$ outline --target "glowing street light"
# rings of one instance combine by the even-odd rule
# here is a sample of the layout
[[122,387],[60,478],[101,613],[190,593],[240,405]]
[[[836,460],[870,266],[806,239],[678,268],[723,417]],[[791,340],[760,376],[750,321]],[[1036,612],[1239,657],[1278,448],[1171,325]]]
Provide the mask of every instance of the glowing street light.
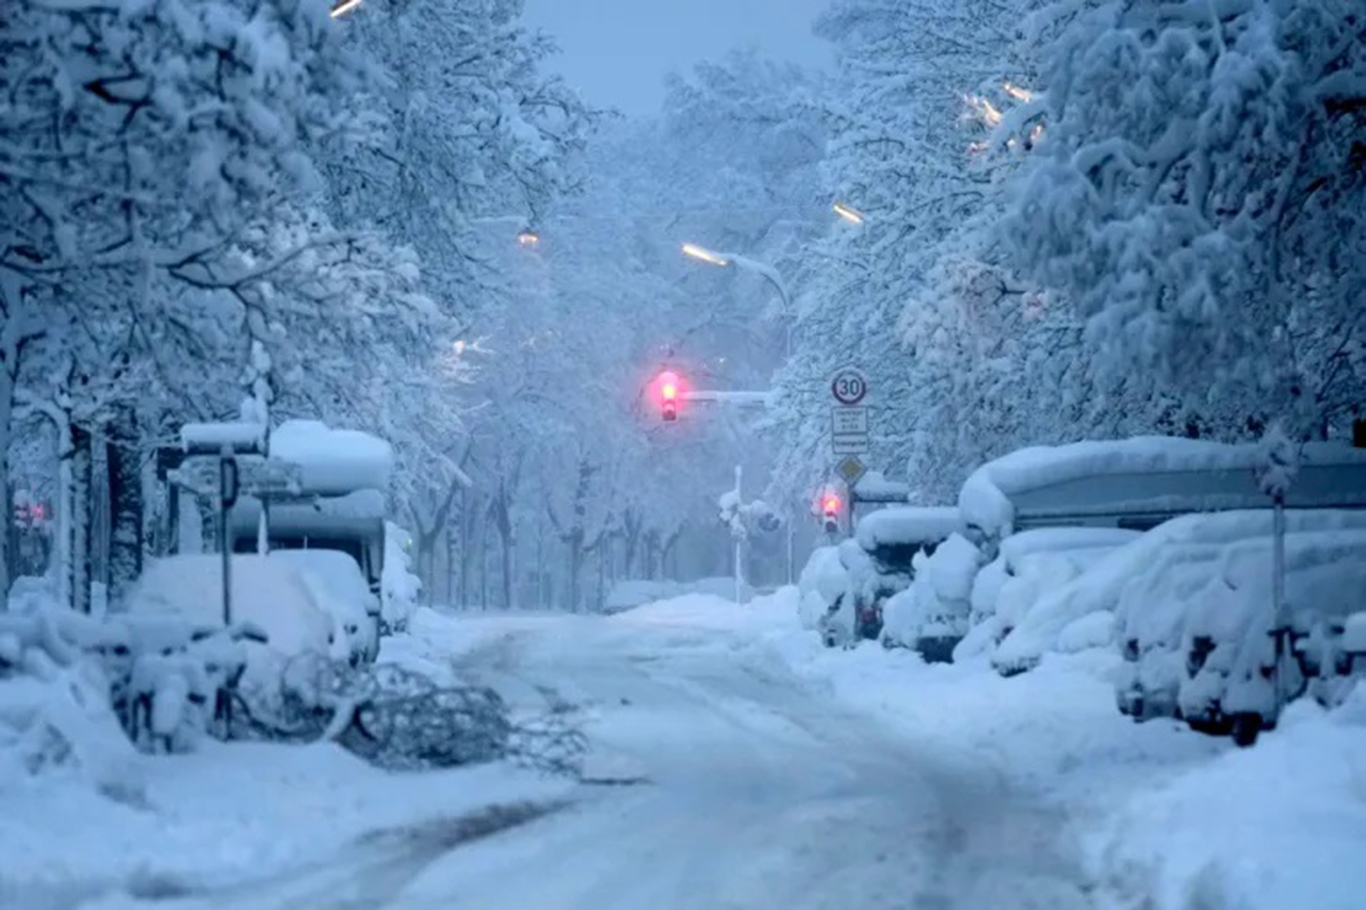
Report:
[[689,243],[684,243],[682,249],[685,254],[691,257],[717,266],[726,267],[732,264],[731,259],[722,254],[717,253],[695,244]]
[[329,15],[333,18],[338,18],[352,11],[362,3],[362,0],[338,0],[332,7]]
[[535,231],[528,228],[520,231],[517,236],[517,243],[524,248],[534,248],[538,246],[540,241],[540,235]]
[[865,217],[859,212],[851,207],[837,201],[832,204],[832,210],[841,218],[853,224],[860,225],[865,222]]

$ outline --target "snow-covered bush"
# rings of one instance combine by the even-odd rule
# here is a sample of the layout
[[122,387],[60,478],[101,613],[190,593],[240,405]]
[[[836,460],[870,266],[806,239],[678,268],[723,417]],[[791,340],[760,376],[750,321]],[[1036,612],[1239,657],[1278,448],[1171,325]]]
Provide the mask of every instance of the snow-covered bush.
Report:
[[0,615],[0,787],[28,776],[61,768],[70,769],[101,790],[129,795],[138,788],[133,773],[134,748],[120,725],[111,700],[111,682],[97,657],[84,652],[76,640],[74,623],[62,623],[54,613],[38,612],[26,616]]
[[892,596],[884,605],[882,639],[884,645],[918,649],[929,660],[946,660],[969,629],[973,583],[981,565],[982,555],[976,546],[955,531],[928,556],[923,550],[913,558],[913,579],[909,587]]

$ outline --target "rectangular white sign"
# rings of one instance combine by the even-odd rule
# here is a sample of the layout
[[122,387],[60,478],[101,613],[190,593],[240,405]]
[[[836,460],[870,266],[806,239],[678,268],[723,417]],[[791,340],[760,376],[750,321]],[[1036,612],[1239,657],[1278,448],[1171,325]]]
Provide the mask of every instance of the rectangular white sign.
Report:
[[836,406],[832,409],[832,419],[833,435],[840,436],[867,434],[869,430],[868,408],[864,407],[856,407]]

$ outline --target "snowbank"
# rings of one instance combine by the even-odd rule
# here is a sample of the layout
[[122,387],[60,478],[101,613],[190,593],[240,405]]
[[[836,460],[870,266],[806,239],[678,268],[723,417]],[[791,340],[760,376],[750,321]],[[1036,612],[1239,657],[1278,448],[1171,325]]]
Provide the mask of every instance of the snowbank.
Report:
[[44,612],[21,617],[0,615],[0,802],[5,802],[9,794],[31,785],[33,776],[57,775],[69,785],[116,794],[135,794],[141,784],[133,770],[135,752],[111,706],[110,682],[98,660],[82,651],[77,640],[82,632],[92,637],[99,634],[98,623],[81,615]]
[[1188,910],[1193,907],[1224,907],[1242,910],[1283,910],[1302,907],[1317,910],[1359,910],[1366,894],[1366,864],[1362,864],[1362,845],[1366,843],[1366,687],[1358,686],[1349,702],[1329,713],[1308,702],[1296,703],[1284,713],[1279,730],[1265,735],[1256,748],[1226,753],[1199,767],[1179,774],[1158,789],[1133,798],[1091,841],[1092,858],[1101,876],[1102,893],[1122,905],[1139,898],[1153,910]]

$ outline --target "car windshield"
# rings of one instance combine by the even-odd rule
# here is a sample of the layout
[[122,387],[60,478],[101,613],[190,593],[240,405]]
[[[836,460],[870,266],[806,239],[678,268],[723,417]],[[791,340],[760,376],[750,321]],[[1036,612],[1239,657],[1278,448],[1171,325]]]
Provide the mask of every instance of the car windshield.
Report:
[[0,647],[0,910],[816,910],[1363,910],[1366,906],[1366,170],[1366,1],[1327,0],[0,0]]

